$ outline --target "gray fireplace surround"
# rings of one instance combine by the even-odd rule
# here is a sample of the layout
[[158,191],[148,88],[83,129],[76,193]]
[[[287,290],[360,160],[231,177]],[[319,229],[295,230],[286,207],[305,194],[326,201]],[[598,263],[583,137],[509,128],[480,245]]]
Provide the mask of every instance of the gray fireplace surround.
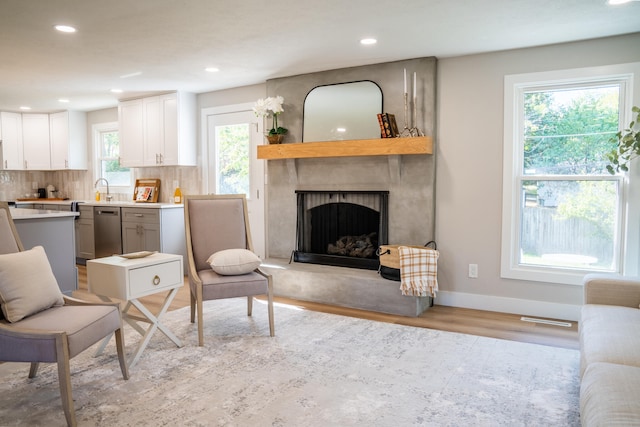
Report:
[[[267,164],[267,258],[264,265],[274,276],[275,294],[286,297],[416,317],[429,306],[429,298],[400,296],[399,283],[381,278],[375,271],[309,264],[289,263],[290,256],[296,245],[296,190],[315,191],[389,191],[389,244],[420,245],[434,239],[435,224],[434,211],[435,169],[435,154],[429,155],[406,155],[270,160]],[[284,143],[302,142],[303,103],[307,93],[316,86],[353,81],[370,80],[379,85],[383,93],[383,111],[395,115],[401,129],[404,124],[404,108],[403,87],[404,69],[409,77],[416,73],[418,104],[416,125],[424,134],[433,138],[435,151],[435,112],[436,58],[430,57],[327,71],[275,79],[267,81],[267,96],[284,96],[284,112],[279,120],[289,131]],[[401,144],[403,139],[399,138],[393,142]],[[412,79],[408,79],[410,93]]]

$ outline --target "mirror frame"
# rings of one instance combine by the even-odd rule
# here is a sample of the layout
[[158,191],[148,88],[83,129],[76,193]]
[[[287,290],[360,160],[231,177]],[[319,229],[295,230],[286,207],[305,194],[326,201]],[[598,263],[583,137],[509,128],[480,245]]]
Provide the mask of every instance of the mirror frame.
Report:
[[[335,141],[361,139],[371,139],[380,137],[379,125],[375,116],[369,114],[377,114],[383,112],[384,100],[383,92],[380,86],[374,81],[365,79],[361,80],[321,85],[316,86],[310,90],[305,97],[303,102],[302,135],[302,142]],[[338,112],[329,116],[329,121],[337,125],[349,125],[350,123],[361,124],[366,122],[365,126],[369,126],[367,122],[372,121],[375,125],[375,131],[372,131],[371,135],[351,135],[341,138],[331,129],[326,130],[327,136],[319,140],[317,136],[311,139],[306,135],[308,115],[307,108],[307,101],[310,95],[316,90],[322,88],[337,87],[343,85],[354,84],[357,83],[370,83],[378,89],[380,94],[380,104],[379,109],[374,112],[372,107],[360,116],[353,120],[344,121],[344,115],[342,115]],[[370,106],[369,100],[367,101],[366,106]],[[354,107],[360,107],[355,103],[353,103]],[[343,122],[337,122],[340,118]],[[342,101],[337,98],[336,102]]]

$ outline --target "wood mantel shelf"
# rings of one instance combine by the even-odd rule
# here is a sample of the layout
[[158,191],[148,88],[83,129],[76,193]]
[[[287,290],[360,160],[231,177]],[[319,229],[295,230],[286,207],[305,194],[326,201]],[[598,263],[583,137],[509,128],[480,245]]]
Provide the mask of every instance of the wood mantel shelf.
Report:
[[385,138],[357,140],[315,142],[282,144],[262,145],[257,147],[257,155],[258,159],[272,160],[281,159],[315,158],[342,157],[367,156],[382,156],[428,154],[433,154],[433,142],[431,137],[421,136],[423,137],[391,138]]

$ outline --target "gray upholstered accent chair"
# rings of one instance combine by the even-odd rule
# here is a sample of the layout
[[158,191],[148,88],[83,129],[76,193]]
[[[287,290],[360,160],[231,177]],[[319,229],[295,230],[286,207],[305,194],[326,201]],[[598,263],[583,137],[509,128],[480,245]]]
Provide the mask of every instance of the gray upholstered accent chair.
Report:
[[221,275],[215,272],[207,261],[213,254],[230,249],[243,249],[253,251],[248,216],[246,199],[244,195],[190,195],[184,197],[185,223],[191,302],[191,322],[195,322],[195,313],[197,312],[198,337],[199,345],[203,346],[203,301],[247,296],[248,317],[252,314],[253,297],[259,295],[267,295],[270,336],[274,337],[273,294],[272,276],[256,268],[244,274]]
[[[58,287],[43,249],[39,247],[25,251],[15,228],[9,208],[5,202],[0,205],[0,362],[24,362],[31,363],[29,378],[35,377],[40,363],[57,363],[60,392],[65,416],[68,426],[76,426],[76,418],[72,395],[69,360],[105,337],[115,332],[118,357],[122,374],[125,381],[129,377],[125,359],[120,309],[118,303],[91,303],[64,296]],[[30,300],[39,300],[43,294],[52,294],[55,302],[48,308],[29,307]],[[37,264],[29,271],[23,270]]]

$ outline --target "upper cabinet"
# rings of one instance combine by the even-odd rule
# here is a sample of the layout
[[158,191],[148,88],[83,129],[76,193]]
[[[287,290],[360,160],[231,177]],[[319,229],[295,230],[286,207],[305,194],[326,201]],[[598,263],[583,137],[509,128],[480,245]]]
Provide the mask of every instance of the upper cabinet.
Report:
[[1,169],[8,170],[47,170],[70,169],[86,169],[87,165],[86,132],[86,113],[66,111],[59,113],[49,114],[0,112],[0,124],[3,130],[2,137],[2,162]]
[[51,167],[50,144],[49,139],[49,114],[22,114],[22,126],[24,166],[24,170],[49,170]]
[[18,113],[4,112],[0,112],[0,125],[2,128],[2,169],[7,170],[24,170],[22,143],[22,115]]
[[126,167],[165,166],[196,166],[196,140],[195,136],[196,124],[196,102],[194,94],[182,92],[175,92],[167,94],[126,101],[119,103],[119,124],[120,134],[121,164]]
[[58,170],[76,169],[77,170],[87,170],[86,114],[81,112],[71,111],[66,111],[49,115],[51,159],[51,169]]

